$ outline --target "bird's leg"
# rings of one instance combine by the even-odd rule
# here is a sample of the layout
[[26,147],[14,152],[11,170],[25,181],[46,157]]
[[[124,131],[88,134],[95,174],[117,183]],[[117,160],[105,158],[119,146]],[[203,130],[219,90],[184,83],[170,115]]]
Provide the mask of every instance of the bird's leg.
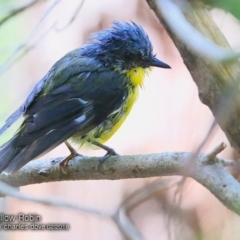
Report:
[[70,152],[70,155],[63,160],[61,161],[60,166],[61,167],[67,166],[70,160],[77,156],[83,156],[77,152],[71,145],[68,141],[63,142],[65,143]]
[[105,162],[104,161],[111,156],[116,156],[120,155],[116,153],[114,149],[111,148],[96,141],[91,141],[92,144],[98,147],[103,149],[107,152],[103,157],[99,158],[100,163],[101,162]]

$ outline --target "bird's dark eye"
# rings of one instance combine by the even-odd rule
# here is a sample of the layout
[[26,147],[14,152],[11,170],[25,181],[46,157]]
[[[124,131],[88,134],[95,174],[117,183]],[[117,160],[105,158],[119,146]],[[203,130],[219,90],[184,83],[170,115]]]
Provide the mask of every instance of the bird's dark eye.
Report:
[[135,57],[134,56],[132,53],[128,52],[126,52],[124,57],[125,57],[126,60],[131,60]]

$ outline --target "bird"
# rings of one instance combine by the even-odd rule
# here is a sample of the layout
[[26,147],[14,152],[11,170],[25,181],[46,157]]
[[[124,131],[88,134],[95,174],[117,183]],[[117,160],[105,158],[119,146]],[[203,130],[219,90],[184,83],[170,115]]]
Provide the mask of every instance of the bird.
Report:
[[131,111],[133,106],[137,99],[139,90],[143,85],[145,76],[153,67],[166,68],[172,68],[167,64],[159,60],[153,52],[153,47],[148,35],[141,26],[131,21],[113,21],[110,27],[90,35],[88,42],[76,49],[69,52],[54,64],[44,77],[38,82],[24,102],[6,121],[4,125],[0,130],[0,135],[20,117],[23,116],[24,120],[14,136],[0,147],[0,173],[10,174],[15,172],[29,162],[45,154],[64,142],[70,151],[70,155],[61,162],[60,166],[66,166],[69,160],[78,154],[72,145],[75,144],[81,147],[88,144],[105,150],[107,154],[102,157],[102,161],[112,155],[117,155],[115,150],[103,144],[117,131]]

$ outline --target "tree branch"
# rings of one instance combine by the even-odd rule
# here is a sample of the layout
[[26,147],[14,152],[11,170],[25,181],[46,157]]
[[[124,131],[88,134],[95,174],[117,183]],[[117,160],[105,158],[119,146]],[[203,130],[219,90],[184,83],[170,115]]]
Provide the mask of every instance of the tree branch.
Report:
[[223,204],[236,213],[240,215],[240,184],[223,168],[222,163],[230,163],[228,161],[214,157],[213,151],[211,154],[199,154],[193,164],[188,162],[192,159],[192,153],[183,153],[179,152],[142,155],[111,157],[104,162],[104,164],[99,164],[98,158],[94,157],[77,157],[73,159],[65,170],[68,174],[64,174],[59,167],[59,162],[64,158],[59,158],[44,160],[36,160],[29,163],[17,172],[11,175],[0,175],[0,180],[16,187],[39,183],[59,181],[105,179],[111,180],[133,178],[138,178],[179,175],[193,178],[214,194]]
[[[221,46],[216,44],[203,34],[194,27],[188,19],[184,16],[184,12],[190,11],[197,12],[193,7],[193,6],[187,4],[187,1],[182,1],[182,4],[177,4],[176,2],[169,0],[156,0],[157,6],[161,9],[161,13],[168,25],[177,37],[198,55],[212,60],[218,62],[225,62],[235,60],[240,57],[239,51],[235,53],[231,48]],[[199,16],[198,17],[193,20],[198,20]],[[197,7],[199,12],[199,5],[198,7]],[[204,15],[200,16],[203,17]],[[168,13],[171,12],[171,14]]]
[[[238,60],[226,63],[221,63],[209,60],[205,57],[201,56],[197,53],[185,42],[179,38],[178,33],[172,28],[168,18],[164,17],[167,15],[172,17],[172,9],[168,9],[162,8],[160,2],[163,2],[162,0],[146,0],[150,7],[164,27],[179,51],[185,64],[198,88],[199,97],[202,102],[209,107],[215,117],[217,122],[222,129],[231,144],[231,146],[235,148],[240,157],[240,136],[239,132],[240,126],[240,97],[239,73],[240,69]],[[181,1],[174,1],[175,5],[179,3],[178,7],[182,12],[187,21],[200,33],[206,38],[217,45],[226,49],[226,51],[230,51],[229,45],[226,39],[216,25],[210,15],[206,7],[202,4],[197,4],[199,0],[192,1],[185,0]],[[178,24],[179,22],[174,14],[175,24],[181,28]],[[184,34],[191,40],[191,34]],[[197,45],[202,44],[205,46],[203,40]],[[170,0],[165,0],[164,2],[174,2]]]

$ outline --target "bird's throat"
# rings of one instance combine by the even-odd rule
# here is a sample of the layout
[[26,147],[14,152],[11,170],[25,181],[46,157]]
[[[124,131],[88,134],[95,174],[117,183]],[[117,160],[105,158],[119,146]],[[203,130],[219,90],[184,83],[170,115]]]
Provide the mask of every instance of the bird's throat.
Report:
[[134,86],[140,86],[140,88],[143,84],[145,76],[149,69],[141,68],[143,67],[137,67],[139,68],[132,69],[127,71],[127,75],[129,78],[131,82]]

